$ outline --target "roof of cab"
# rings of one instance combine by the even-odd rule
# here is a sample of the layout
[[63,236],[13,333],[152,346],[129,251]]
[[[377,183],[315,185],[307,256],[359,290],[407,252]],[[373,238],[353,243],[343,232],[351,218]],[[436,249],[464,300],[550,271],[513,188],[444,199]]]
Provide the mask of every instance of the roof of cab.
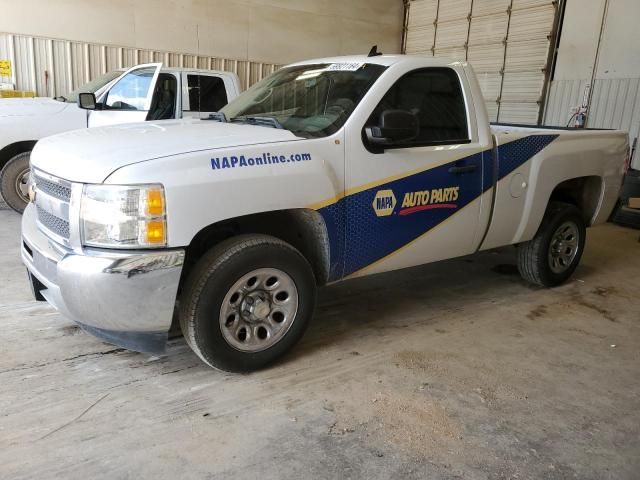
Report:
[[445,66],[461,62],[455,62],[451,59],[445,58],[439,58],[423,55],[416,55],[391,54],[387,55],[380,55],[374,56],[360,55],[342,56],[322,58],[307,60],[290,64],[292,65],[326,64],[327,63],[361,63],[376,64],[384,66],[389,66],[403,62],[412,62],[418,59],[428,65],[437,66]]
[[161,69],[162,72],[167,72],[178,73],[182,72],[193,73],[199,73],[211,75],[234,75],[234,72],[215,70],[199,69],[195,68],[177,67],[168,67],[162,66]]
[[[160,71],[164,73],[179,73],[183,72],[190,73],[199,73],[211,75],[235,75],[235,72],[217,70],[199,69],[195,68],[181,67],[167,67],[162,64]],[[128,68],[120,68],[114,70],[120,72],[125,72],[132,68],[139,66],[139,65]]]

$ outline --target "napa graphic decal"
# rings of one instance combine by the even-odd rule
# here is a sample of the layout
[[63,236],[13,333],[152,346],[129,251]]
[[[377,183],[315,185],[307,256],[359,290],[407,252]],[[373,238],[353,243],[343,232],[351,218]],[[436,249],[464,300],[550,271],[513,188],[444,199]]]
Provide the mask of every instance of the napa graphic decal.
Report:
[[226,169],[241,167],[248,167],[283,164],[288,163],[297,163],[307,161],[311,161],[312,157],[310,153],[295,153],[287,156],[267,153],[263,153],[254,157],[242,155],[234,156],[228,156],[211,158],[211,167],[213,170]]
[[[376,186],[348,195],[331,206],[321,208],[320,212],[325,219],[329,236],[331,254],[342,255],[343,261],[330,273],[340,278],[353,273],[392,253],[420,236],[466,206],[481,194],[482,188],[481,168],[483,153],[479,152],[470,156]],[[476,165],[476,174],[456,175],[449,172],[450,167]],[[344,210],[344,216],[339,218],[340,210]]]
[[[494,182],[499,181],[532,158],[559,136],[557,135],[532,135],[498,146],[495,151],[489,150],[479,152],[444,165],[439,166],[348,195],[318,210],[325,222],[329,238],[330,250],[330,265],[329,280],[334,281],[354,273],[395,252],[426,233],[468,205],[493,186]],[[458,167],[476,165],[478,174],[455,175],[449,171],[452,166]]]

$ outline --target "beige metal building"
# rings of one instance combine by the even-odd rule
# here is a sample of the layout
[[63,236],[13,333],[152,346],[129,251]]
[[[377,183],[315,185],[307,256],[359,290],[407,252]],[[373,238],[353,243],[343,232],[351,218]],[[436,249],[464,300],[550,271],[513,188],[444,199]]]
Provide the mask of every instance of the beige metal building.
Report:
[[0,83],[13,84],[18,90],[34,90],[40,95],[54,96],[73,89],[100,73],[145,62],[162,62],[171,67],[191,67],[230,70],[238,74],[245,88],[282,64],[302,59],[340,54],[366,53],[376,43],[382,51],[393,53],[401,50],[403,6],[401,1],[377,0],[342,1],[226,0],[176,2],[168,0],[124,0],[109,2],[87,2],[79,0],[64,3],[41,0],[22,1],[19,8],[10,7],[11,3],[3,0],[0,18],[0,58],[13,62],[12,76],[0,76]]

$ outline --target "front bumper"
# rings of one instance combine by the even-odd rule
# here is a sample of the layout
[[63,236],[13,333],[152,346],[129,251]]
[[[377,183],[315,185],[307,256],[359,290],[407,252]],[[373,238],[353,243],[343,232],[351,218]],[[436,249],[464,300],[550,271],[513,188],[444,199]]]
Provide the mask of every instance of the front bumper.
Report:
[[87,248],[77,251],[63,247],[50,239],[39,230],[36,224],[36,212],[33,204],[29,204],[24,212],[22,222],[22,259],[28,270],[32,287],[37,300],[46,300],[65,316],[74,321],[90,333],[113,344],[132,350],[153,353],[163,353],[172,320],[185,253],[183,249],[157,250],[118,251]]

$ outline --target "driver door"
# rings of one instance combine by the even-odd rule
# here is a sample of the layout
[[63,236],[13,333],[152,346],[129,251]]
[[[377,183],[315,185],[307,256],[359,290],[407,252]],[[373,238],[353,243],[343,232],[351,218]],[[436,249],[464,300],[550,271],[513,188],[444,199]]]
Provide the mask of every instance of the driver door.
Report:
[[135,66],[126,72],[98,99],[101,109],[92,111],[89,115],[88,127],[94,127],[117,124],[141,122],[146,120],[149,112],[155,87],[162,64],[154,63]]
[[[365,112],[365,121],[350,125],[353,130],[348,135],[346,173],[346,231],[344,276],[355,276],[392,270],[472,253],[475,249],[481,207],[483,152],[487,147],[479,143],[472,105],[466,103],[464,91],[466,76],[452,67],[431,67],[412,70],[399,77],[381,97],[373,111]],[[386,145],[376,144],[366,136],[366,128],[379,126],[382,111],[399,111],[414,115],[417,122],[417,130],[414,137]]]

